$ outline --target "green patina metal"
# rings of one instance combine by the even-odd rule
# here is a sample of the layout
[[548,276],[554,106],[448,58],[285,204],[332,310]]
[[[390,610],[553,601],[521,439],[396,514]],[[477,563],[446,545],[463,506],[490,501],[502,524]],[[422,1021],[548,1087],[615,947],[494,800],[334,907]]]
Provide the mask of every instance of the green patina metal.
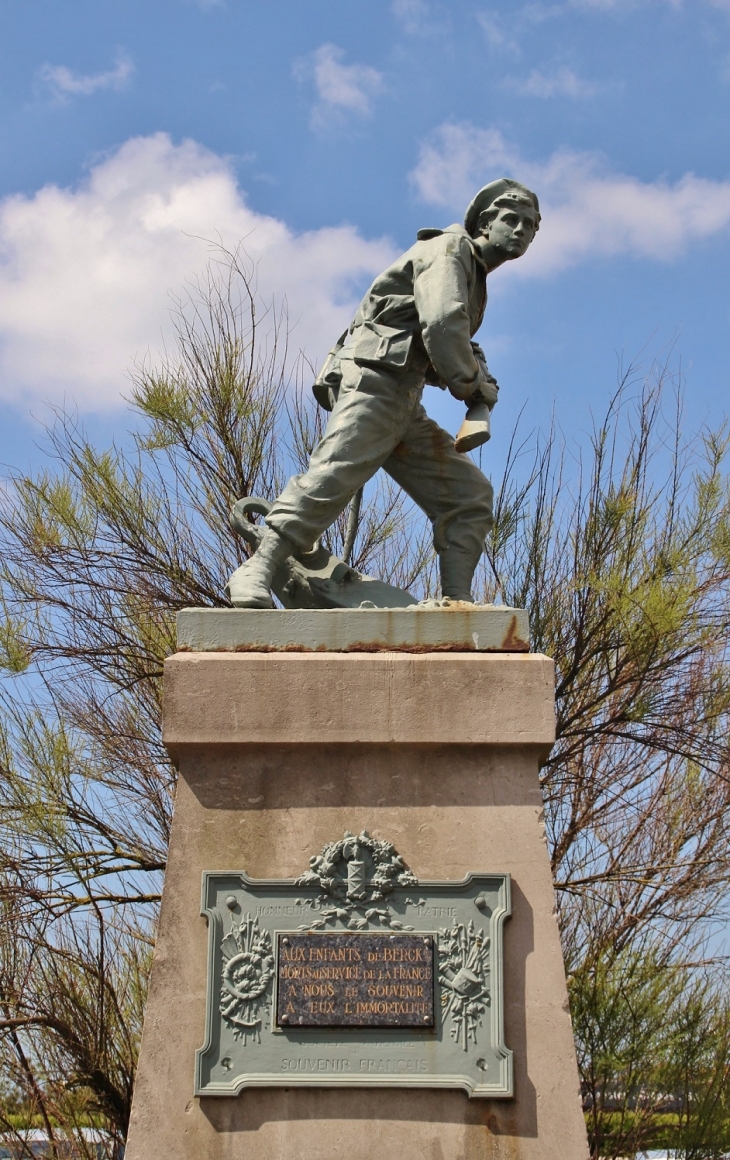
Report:
[[[321,440],[313,450],[307,470],[291,478],[273,505],[251,496],[240,499],[231,512],[231,526],[257,549],[230,577],[225,591],[234,607],[272,608],[272,591],[287,608],[357,608],[364,602],[380,608],[404,607],[416,602],[410,594],[349,567],[358,519],[359,501],[351,508],[343,560],[331,555],[320,539],[381,466],[432,521],[434,547],[438,555],[442,597],[470,603],[473,576],[493,520],[493,487],[466,454],[490,438],[489,413],[497,401],[499,388],[474,337],[481,325],[487,300],[487,274],[525,254],[540,225],[538,197],[517,181],[503,177],[480,189],[466,211],[465,224],[420,230],[415,243],[380,274],[367,291],[348,330],[331,350],[313,386],[316,399],[332,413]],[[456,440],[427,416],[421,401],[426,383],[446,389],[467,405],[467,415]],[[265,515],[266,528],[257,530],[248,517],[255,510]]]
[[[507,874],[471,873],[461,881],[425,881],[419,883],[392,846],[363,832],[328,844],[298,879],[250,879],[245,872],[207,872],[203,874],[202,909],[209,926],[206,1041],[196,1054],[195,1095],[232,1097],[248,1086],[460,1087],[473,1097],[512,1097],[513,1089],[512,1054],[503,1041],[503,923],[510,913],[510,878]],[[429,995],[424,1026],[399,1024],[393,1017],[411,1007],[419,969]],[[334,1003],[342,1010],[349,995],[352,1011],[367,1010],[367,1021],[317,1026],[317,1015]],[[284,985],[293,987],[292,1012],[307,1012],[310,1026],[286,1026]],[[423,963],[409,962],[419,941],[430,948]],[[294,970],[292,945],[302,969]]]

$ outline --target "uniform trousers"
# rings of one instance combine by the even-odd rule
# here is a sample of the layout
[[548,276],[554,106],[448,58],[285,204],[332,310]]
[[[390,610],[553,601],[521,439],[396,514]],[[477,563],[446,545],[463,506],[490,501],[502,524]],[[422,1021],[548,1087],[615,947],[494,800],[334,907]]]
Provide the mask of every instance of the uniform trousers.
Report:
[[391,371],[376,365],[364,365],[342,359],[343,380],[324,435],[313,452],[307,472],[292,477],[266,517],[266,524],[306,551],[336,519],[359,488],[382,467],[424,511],[434,526],[434,546],[439,553],[454,547],[469,555],[476,566],[493,520],[493,487],[469,457],[455,451],[453,437],[427,416],[421,402],[425,375],[419,370]]

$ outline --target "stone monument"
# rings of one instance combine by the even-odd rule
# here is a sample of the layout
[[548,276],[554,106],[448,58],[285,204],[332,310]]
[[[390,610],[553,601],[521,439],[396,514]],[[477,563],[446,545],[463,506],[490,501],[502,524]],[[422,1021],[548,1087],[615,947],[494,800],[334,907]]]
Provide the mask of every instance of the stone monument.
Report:
[[[487,439],[497,388],[472,337],[484,314],[486,272],[524,252],[540,222],[536,197],[505,178],[480,190],[461,227],[422,232],[416,245],[377,280],[317,379],[317,394],[333,413],[307,472],[293,479],[273,506],[249,497],[235,505],[230,521],[256,551],[228,582],[232,609],[188,609],[178,616],[178,652],[165,663],[164,741],[180,771],[167,869],[126,1160],[272,1160],[287,1157],[401,1160],[586,1160],[587,1149],[537,772],[554,739],[554,675],[550,658],[531,653],[525,610],[472,604],[471,581],[491,519],[491,486],[463,452]],[[425,602],[357,571],[327,551],[318,538],[349,501],[356,520],[358,491],[381,465],[404,487],[432,519],[441,572],[442,598]],[[456,442],[427,418],[419,400],[426,381],[447,387],[467,402],[467,418]]]

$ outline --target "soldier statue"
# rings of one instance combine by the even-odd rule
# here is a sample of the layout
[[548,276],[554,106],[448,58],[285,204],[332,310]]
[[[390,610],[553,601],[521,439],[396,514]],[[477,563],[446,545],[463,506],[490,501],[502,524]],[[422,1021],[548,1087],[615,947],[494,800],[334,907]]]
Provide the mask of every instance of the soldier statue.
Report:
[[[434,546],[439,559],[442,598],[472,602],[471,584],[493,519],[493,487],[466,452],[488,437],[488,413],[497,401],[499,386],[490,374],[481,348],[472,339],[482,323],[487,297],[486,276],[507,261],[523,256],[540,225],[538,197],[518,182],[506,178],[492,182],[479,191],[467,209],[463,226],[419,230],[416,243],[377,277],[363,299],[348,331],[330,354],[314,385],[315,396],[332,414],[305,473],[293,476],[268,511],[255,553],[231,575],[226,591],[234,607],[272,608],[272,578],[288,557],[305,554],[379,468],[383,468],[425,512],[433,526]],[[446,389],[472,409],[467,415],[483,413],[482,432],[456,440],[426,415],[421,399],[426,384]]]

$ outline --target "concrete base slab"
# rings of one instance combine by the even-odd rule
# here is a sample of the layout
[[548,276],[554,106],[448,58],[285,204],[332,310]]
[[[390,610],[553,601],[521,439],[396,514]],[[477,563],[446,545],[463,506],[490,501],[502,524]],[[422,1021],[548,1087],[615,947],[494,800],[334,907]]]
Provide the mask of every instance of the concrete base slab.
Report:
[[529,624],[527,611],[498,605],[480,606],[454,602],[439,608],[413,607],[397,609],[258,610],[254,609],[185,609],[178,613],[177,626],[179,651],[294,651],[371,652],[383,650],[422,652],[440,651],[529,652]]
[[[546,657],[449,653],[422,655],[384,654],[178,654],[167,663],[165,731],[180,770],[167,872],[129,1136],[126,1160],[331,1160],[571,1160],[588,1157],[538,779],[538,763],[553,739],[551,663]],[[362,829],[392,842],[419,878],[459,880],[472,870],[512,875],[512,913],[504,932],[504,1041],[514,1053],[514,1099],[470,1099],[460,1090],[283,1087],[245,1090],[237,1097],[193,1097],[194,1057],[205,1036],[207,930],[199,912],[202,870],[245,871],[254,878],[295,876],[326,843]],[[463,735],[472,720],[471,742]]]

